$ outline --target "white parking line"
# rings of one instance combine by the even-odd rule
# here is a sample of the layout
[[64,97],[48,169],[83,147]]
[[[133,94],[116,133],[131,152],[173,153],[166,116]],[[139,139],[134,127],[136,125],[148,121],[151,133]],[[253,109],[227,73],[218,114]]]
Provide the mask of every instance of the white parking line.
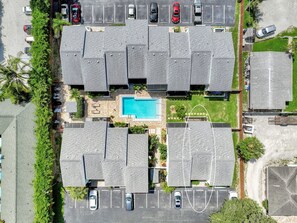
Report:
[[158,208],[160,208],[160,191],[158,189]]
[[146,196],[146,207],[147,209],[147,205],[148,201],[147,203],[148,198],[147,200],[147,193]]
[[103,4],[103,18],[102,19],[104,24],[104,17],[105,15],[104,16],[105,12],[104,13],[105,9],[104,11],[105,7]]
[[190,7],[190,14],[189,23],[192,23],[193,21],[192,17],[193,15],[193,9],[194,11],[192,4]]
[[99,200],[98,204],[99,202],[99,209],[100,207],[100,203],[101,199],[100,190],[98,191],[99,197],[98,195]]
[[124,191],[122,191],[122,208],[124,208]]
[[195,209],[195,190],[193,190],[193,203],[192,205]]
[[226,18],[225,13],[226,15],[225,9],[226,11],[226,5],[224,5],[223,8],[224,8],[223,12],[224,24],[226,23]]
[[87,198],[86,204],[86,208],[89,208],[89,199]]
[[170,209],[172,206],[172,199],[171,201],[172,197],[172,194],[170,192],[170,198],[169,203]]
[[205,189],[205,207],[207,203],[207,191]]
[[114,5],[114,23],[115,21],[116,9],[115,3]]
[[214,21],[214,5],[212,5],[212,24]]
[[125,9],[125,21],[127,17],[126,18],[127,15],[126,10],[127,12],[127,7],[128,6],[124,5]]
[[76,209],[76,198],[74,201],[74,206]]
[[110,208],[112,208],[112,190],[110,190]]
[[92,13],[92,20],[91,18],[93,24],[95,21],[95,20],[94,16],[95,18],[94,13],[94,5],[92,5],[92,11],[91,9]]
[[168,12],[169,16],[168,14],[169,18],[168,22],[170,23],[171,19],[170,9],[170,5],[168,5]]
[[218,194],[218,190],[216,191],[217,193],[217,209],[219,205],[218,204],[218,199],[219,195]]

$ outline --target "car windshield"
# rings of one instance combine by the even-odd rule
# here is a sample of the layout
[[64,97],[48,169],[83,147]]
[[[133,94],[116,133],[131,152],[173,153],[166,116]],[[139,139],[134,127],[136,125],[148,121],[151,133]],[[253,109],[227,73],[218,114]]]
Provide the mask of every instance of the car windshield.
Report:
[[132,198],[128,197],[127,196],[126,201],[130,202],[132,200],[130,199]]
[[265,34],[267,34],[267,32],[265,28],[263,30],[262,28],[262,33]]

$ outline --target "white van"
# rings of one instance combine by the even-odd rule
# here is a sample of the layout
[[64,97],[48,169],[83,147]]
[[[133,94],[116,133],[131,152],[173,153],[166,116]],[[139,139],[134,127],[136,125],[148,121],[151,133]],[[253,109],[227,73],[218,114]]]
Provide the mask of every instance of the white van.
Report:
[[23,10],[23,12],[27,15],[31,15],[32,14],[32,10],[31,10],[30,6],[24,6],[22,10]]
[[30,44],[31,43],[34,41],[34,37],[32,36],[27,36],[25,39],[26,42]]
[[135,19],[136,17],[135,10],[136,12],[135,8],[135,5],[133,4],[129,4],[128,7],[128,19]]

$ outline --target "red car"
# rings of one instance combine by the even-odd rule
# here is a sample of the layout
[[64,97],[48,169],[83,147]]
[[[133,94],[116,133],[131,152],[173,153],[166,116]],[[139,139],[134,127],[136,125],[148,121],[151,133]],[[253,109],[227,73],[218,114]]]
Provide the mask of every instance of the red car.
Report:
[[24,25],[23,28],[24,32],[25,32],[29,35],[31,35],[32,31],[32,25]]
[[173,4],[173,8],[172,21],[174,24],[178,24],[180,21],[180,4],[178,2],[174,2]]
[[75,3],[76,4],[71,5],[71,15],[72,23],[75,24],[79,24],[81,21],[81,6],[79,4]]

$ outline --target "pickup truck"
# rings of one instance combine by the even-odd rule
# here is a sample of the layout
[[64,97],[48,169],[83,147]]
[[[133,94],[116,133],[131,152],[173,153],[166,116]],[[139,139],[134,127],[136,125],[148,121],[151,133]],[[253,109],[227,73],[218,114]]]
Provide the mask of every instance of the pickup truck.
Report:
[[194,6],[193,4],[194,14],[194,25],[197,25],[202,24],[202,7],[201,0],[194,0]]

